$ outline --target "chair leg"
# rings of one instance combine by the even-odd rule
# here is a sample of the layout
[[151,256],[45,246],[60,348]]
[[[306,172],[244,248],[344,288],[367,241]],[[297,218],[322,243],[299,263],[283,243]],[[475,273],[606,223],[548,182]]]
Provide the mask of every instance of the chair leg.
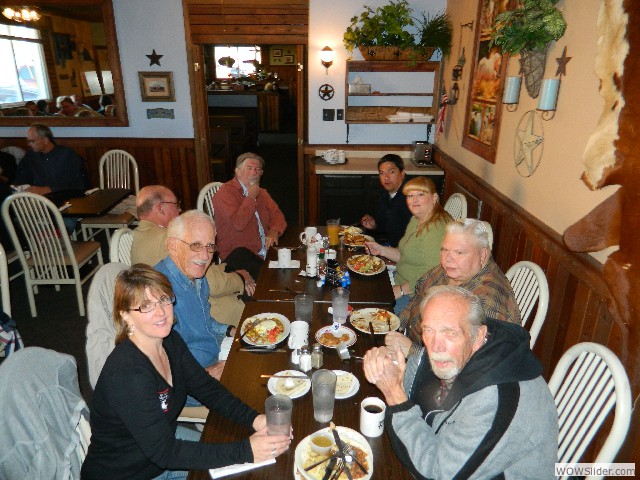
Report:
[[80,316],[83,317],[85,316],[85,311],[83,295],[82,290],[82,285],[79,276],[75,279],[77,280],[75,284],[78,303],[79,313]]
[[37,290],[37,286],[35,285],[32,286],[27,275],[25,273],[25,284],[27,292],[30,309],[32,317],[37,317],[37,313],[34,296],[34,290]]

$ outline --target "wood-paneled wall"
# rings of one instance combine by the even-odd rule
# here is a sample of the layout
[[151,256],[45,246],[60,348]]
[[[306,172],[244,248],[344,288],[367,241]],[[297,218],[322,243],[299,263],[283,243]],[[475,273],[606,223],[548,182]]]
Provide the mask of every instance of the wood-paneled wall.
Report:
[[[627,337],[615,322],[607,307],[610,295],[603,278],[602,265],[588,255],[571,252],[564,246],[561,235],[551,229],[445,153],[435,149],[434,156],[436,162],[445,172],[445,201],[453,192],[461,192],[471,196],[468,217],[478,217],[492,224],[494,236],[493,257],[504,272],[517,261],[528,260],[537,263],[545,272],[549,285],[550,297],[548,313],[534,349],[544,368],[544,377],[548,379],[559,359],[566,350],[577,343],[589,341],[605,345],[618,355],[624,365],[632,384],[632,395],[634,399],[638,396],[640,387],[632,383],[640,366],[634,364],[628,352],[636,346],[626,344]],[[631,430],[617,461],[634,461],[640,452],[640,441],[635,433],[640,426],[640,414],[635,412]],[[585,455],[585,460],[592,458],[604,441],[604,437],[601,433],[592,447]]]
[[[154,184],[164,185],[173,190],[178,199],[182,200],[185,209],[195,208],[197,196],[199,191],[196,170],[194,139],[153,139],[131,138],[62,138],[55,140],[61,145],[74,149],[86,162],[92,185],[99,186],[99,174],[98,170],[100,157],[107,151],[113,149],[122,149],[133,155],[138,165],[141,187]],[[0,138],[0,148],[5,146],[14,145],[27,149],[26,140],[22,138]]]
[[192,43],[197,44],[238,44],[242,45],[273,44],[308,44],[308,27],[309,5],[307,0],[286,0],[280,4],[269,0],[183,0],[188,17]]

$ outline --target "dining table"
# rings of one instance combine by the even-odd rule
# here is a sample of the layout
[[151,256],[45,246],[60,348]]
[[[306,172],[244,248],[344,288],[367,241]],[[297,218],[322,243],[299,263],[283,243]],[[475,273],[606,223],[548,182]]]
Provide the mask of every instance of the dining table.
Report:
[[91,190],[86,193],[80,190],[68,190],[53,192],[46,195],[60,210],[63,217],[96,217],[104,215],[132,193],[131,190],[124,188],[107,188]]
[[[259,412],[264,412],[264,402],[270,394],[267,384],[268,380],[260,375],[270,375],[287,370],[296,370],[299,366],[291,362],[291,352],[285,340],[277,346],[278,351],[241,351],[249,346],[240,338],[243,322],[257,314],[270,313],[280,314],[291,320],[295,319],[294,302],[250,302],[246,305],[220,381],[236,396]],[[335,348],[323,347],[323,368],[351,372],[359,382],[359,388],[348,398],[335,400],[332,422],[339,426],[359,431],[360,403],[369,396],[384,399],[379,390],[365,379],[362,361],[354,356],[362,357],[374,344],[373,335],[356,329],[346,323],[356,334],[356,341],[350,348],[352,356],[347,360],[341,360]],[[292,419],[293,439],[289,449],[277,458],[275,463],[241,473],[237,473],[225,478],[248,480],[264,480],[302,478],[294,475],[296,446],[302,439],[330,425],[314,420],[312,394],[310,390],[302,396],[293,400]],[[385,431],[380,437],[365,437],[372,450],[373,456],[372,479],[380,480],[412,479],[409,472],[396,457],[388,436]],[[210,411],[200,441],[215,443],[236,441],[250,436],[252,431],[214,412]],[[332,323],[327,304],[322,302],[314,302],[308,342],[314,343],[317,330]],[[190,471],[188,479],[193,480],[210,479],[209,471]],[[359,304],[358,308],[380,308],[379,303]],[[377,334],[375,340],[376,345],[384,344],[384,334]]]
[[[311,278],[301,275],[306,265],[306,246],[301,244],[299,236],[304,229],[290,226],[279,240],[278,245],[268,250],[265,262],[260,272],[253,298],[258,301],[292,301],[297,292],[311,294],[316,302],[331,303],[331,289],[340,286],[327,283],[319,287],[317,277]],[[351,281],[349,299],[349,303],[353,305],[366,304],[375,304],[392,308],[395,300],[388,272],[386,270],[375,275],[363,275],[350,271]],[[292,248],[291,259],[300,261],[300,268],[269,268],[270,262],[278,260],[278,248]],[[356,247],[344,246],[341,250],[339,246],[333,247],[336,251],[336,259],[345,272],[347,270],[346,263],[350,256],[366,254],[364,246]],[[326,236],[326,227],[317,227],[318,233]]]

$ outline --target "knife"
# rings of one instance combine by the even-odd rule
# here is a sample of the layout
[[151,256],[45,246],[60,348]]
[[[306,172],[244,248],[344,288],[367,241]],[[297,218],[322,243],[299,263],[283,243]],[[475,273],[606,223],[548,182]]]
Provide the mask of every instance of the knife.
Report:
[[373,325],[371,321],[369,321],[369,330],[372,340],[374,346],[376,346],[376,338],[374,329]]
[[[237,349],[239,350],[237,351],[256,353],[285,353],[288,351],[285,349],[270,349],[259,347],[242,347]],[[290,378],[294,378],[296,377],[292,377]]]
[[252,323],[250,327],[245,330],[240,337],[239,340],[243,340],[246,335],[250,332],[252,331],[261,323],[267,319],[262,318],[264,319],[260,319],[256,322]]
[[337,462],[337,457],[335,456],[330,459],[330,460],[326,468],[325,467],[325,472],[322,480],[327,480],[330,476],[334,469],[335,465]]
[[346,460],[344,450],[344,444],[339,436],[337,429],[332,421],[330,426],[332,426],[331,430],[335,440],[338,451],[338,456],[343,460],[345,467],[345,471],[349,480],[353,480],[350,470],[348,466],[348,462]]

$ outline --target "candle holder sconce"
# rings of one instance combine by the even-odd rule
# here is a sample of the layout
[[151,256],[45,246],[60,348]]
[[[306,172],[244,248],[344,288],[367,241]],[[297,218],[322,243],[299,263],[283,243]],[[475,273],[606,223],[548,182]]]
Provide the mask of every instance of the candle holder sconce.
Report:
[[553,118],[555,114],[560,83],[560,77],[556,78],[551,78],[543,79],[537,106],[537,110],[542,111],[541,116],[543,120],[547,121]]

